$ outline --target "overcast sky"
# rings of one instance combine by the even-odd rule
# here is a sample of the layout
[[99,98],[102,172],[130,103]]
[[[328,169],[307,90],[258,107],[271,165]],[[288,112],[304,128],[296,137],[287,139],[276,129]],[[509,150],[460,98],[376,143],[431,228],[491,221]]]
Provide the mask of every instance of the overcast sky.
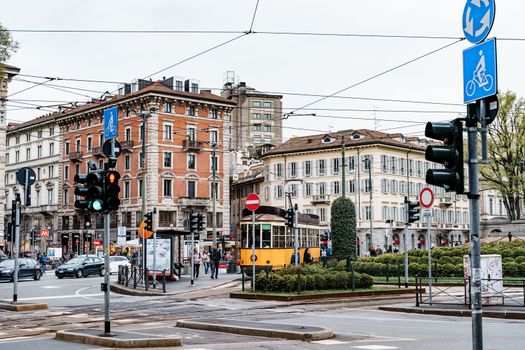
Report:
[[[329,95],[454,42],[463,35],[461,23],[465,1],[388,0],[260,0],[253,25],[253,32],[271,31],[449,37],[436,39],[250,34],[153,76],[153,80],[174,76],[199,79],[201,87],[221,88],[225,71],[234,71],[241,81],[258,90],[284,93],[284,111],[290,111],[315,101],[320,98],[293,95],[288,93]],[[133,30],[195,30],[246,31],[250,28],[257,0],[193,1],[163,0],[83,0],[19,0],[3,1],[0,11],[0,22],[10,30],[21,46],[8,63],[21,68],[21,73],[30,75],[115,81],[128,81],[144,77],[240,35],[235,33],[205,34],[27,33],[17,31],[30,29]],[[422,135],[425,126],[415,123],[455,118],[464,111],[463,100],[462,51],[473,44],[463,41],[347,90],[338,95],[371,99],[328,98],[296,113],[315,113],[319,116],[294,116],[285,121],[285,137],[332,130],[365,128]],[[525,40],[498,40],[498,78],[500,91],[511,90],[525,97]],[[50,106],[55,102],[36,102],[19,100],[86,101],[87,97],[40,86],[12,96],[8,106],[8,121],[27,120],[46,113],[35,109],[17,109],[23,102]],[[525,3],[517,0],[499,0],[491,37],[525,39],[525,31],[522,26]],[[72,90],[77,93],[97,97],[106,91],[115,91],[117,84],[62,81],[50,83],[94,91]],[[28,82],[16,80],[9,86],[10,94],[31,86]],[[382,101],[378,99],[439,102],[444,104],[420,104]],[[22,79],[41,82],[38,78],[18,77]]]

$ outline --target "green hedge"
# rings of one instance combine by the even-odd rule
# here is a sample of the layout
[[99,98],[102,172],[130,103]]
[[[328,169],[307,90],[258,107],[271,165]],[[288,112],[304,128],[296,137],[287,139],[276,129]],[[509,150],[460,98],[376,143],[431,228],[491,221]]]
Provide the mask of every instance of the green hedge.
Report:
[[[525,241],[520,240],[516,240],[512,242],[500,242],[481,245],[481,254],[498,254],[502,256],[503,268],[503,275],[506,277],[525,277]],[[432,274],[436,277],[463,277],[463,256],[469,254],[467,245],[458,247],[439,247],[432,249]],[[369,274],[373,276],[396,276],[399,274],[404,275],[404,254],[400,253],[391,253],[373,257],[360,257],[354,264],[354,271]],[[413,276],[416,274],[423,277],[427,277],[428,265],[428,254],[426,250],[411,250],[409,253],[409,275]]]
[[[341,261],[332,265],[336,268],[324,268],[320,265],[316,264],[301,266],[291,266],[275,271],[268,273],[259,273],[256,277],[256,291],[282,292],[292,292],[297,291],[298,279],[300,279],[300,286],[301,290],[319,290],[342,289],[350,289],[352,286],[352,273],[344,271],[341,268],[345,261]],[[371,276],[359,273],[354,273],[354,286],[359,289],[370,288],[373,284],[373,280]]]

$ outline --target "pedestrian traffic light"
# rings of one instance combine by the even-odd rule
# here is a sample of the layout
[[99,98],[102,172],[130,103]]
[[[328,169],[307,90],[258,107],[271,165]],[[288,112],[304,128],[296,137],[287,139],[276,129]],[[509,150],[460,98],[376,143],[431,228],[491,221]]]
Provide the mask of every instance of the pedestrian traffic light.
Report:
[[104,196],[104,205],[105,203],[104,211],[110,211],[117,210],[120,205],[120,201],[118,197],[120,190],[118,183],[120,176],[119,172],[113,170],[105,171]]
[[148,231],[153,231],[153,216],[152,212],[147,212],[144,216],[145,226],[145,230]]
[[463,125],[460,119],[455,120],[443,123],[428,122],[425,129],[425,136],[437,140],[441,141],[445,144],[442,146],[431,145],[426,148],[425,155],[425,159],[437,163],[443,164],[445,169],[429,169],[426,174],[426,183],[445,188],[446,192],[454,191],[458,194],[464,194],[464,175],[463,152]]
[[291,207],[290,209],[286,210],[285,215],[285,222],[286,226],[290,227],[294,227],[294,211]]
[[92,212],[101,212],[104,210],[103,189],[104,170],[96,170],[84,175],[76,174],[74,178],[75,182],[84,186],[82,187],[76,187],[74,193],[77,196],[82,197],[84,199],[76,200],[74,206],[79,209],[86,209]]
[[419,202],[415,201],[409,201],[405,196],[405,201],[407,213],[407,223],[412,223],[416,221],[420,220],[420,210],[421,209],[417,208],[419,206]]
[[204,218],[203,214],[199,213],[198,214],[197,230],[199,231],[203,231],[204,229]]

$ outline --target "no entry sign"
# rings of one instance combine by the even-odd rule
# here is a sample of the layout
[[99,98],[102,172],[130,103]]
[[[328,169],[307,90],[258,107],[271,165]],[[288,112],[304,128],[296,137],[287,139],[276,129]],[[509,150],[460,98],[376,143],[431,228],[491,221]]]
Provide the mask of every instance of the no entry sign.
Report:
[[255,211],[259,208],[260,204],[260,200],[257,194],[253,193],[250,193],[246,198],[246,202],[245,204],[247,209],[251,211]]
[[431,189],[427,187],[426,187],[421,190],[420,195],[420,203],[424,208],[428,208],[432,207],[434,200],[434,195]]

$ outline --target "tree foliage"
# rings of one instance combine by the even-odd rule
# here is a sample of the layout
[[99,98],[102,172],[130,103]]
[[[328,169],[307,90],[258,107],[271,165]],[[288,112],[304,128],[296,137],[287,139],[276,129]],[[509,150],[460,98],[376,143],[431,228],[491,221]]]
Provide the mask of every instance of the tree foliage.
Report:
[[504,94],[500,94],[499,99],[500,103],[498,115],[493,123],[489,126],[488,149],[489,164],[482,165],[480,168],[484,188],[497,190],[502,194],[504,203],[509,221],[518,220],[521,218],[521,203],[520,199],[525,193],[525,115],[524,111],[525,101],[521,98],[517,98],[515,93],[509,91]]
[[332,243],[333,254],[338,259],[344,259],[349,258],[355,261],[356,255],[356,216],[354,203],[348,198],[343,198],[341,197],[333,201],[331,208],[331,221]]
[[12,53],[16,52],[19,46],[18,42],[14,41],[9,32],[5,27],[0,24],[0,82],[3,75],[3,67],[1,63],[5,62],[10,58]]

